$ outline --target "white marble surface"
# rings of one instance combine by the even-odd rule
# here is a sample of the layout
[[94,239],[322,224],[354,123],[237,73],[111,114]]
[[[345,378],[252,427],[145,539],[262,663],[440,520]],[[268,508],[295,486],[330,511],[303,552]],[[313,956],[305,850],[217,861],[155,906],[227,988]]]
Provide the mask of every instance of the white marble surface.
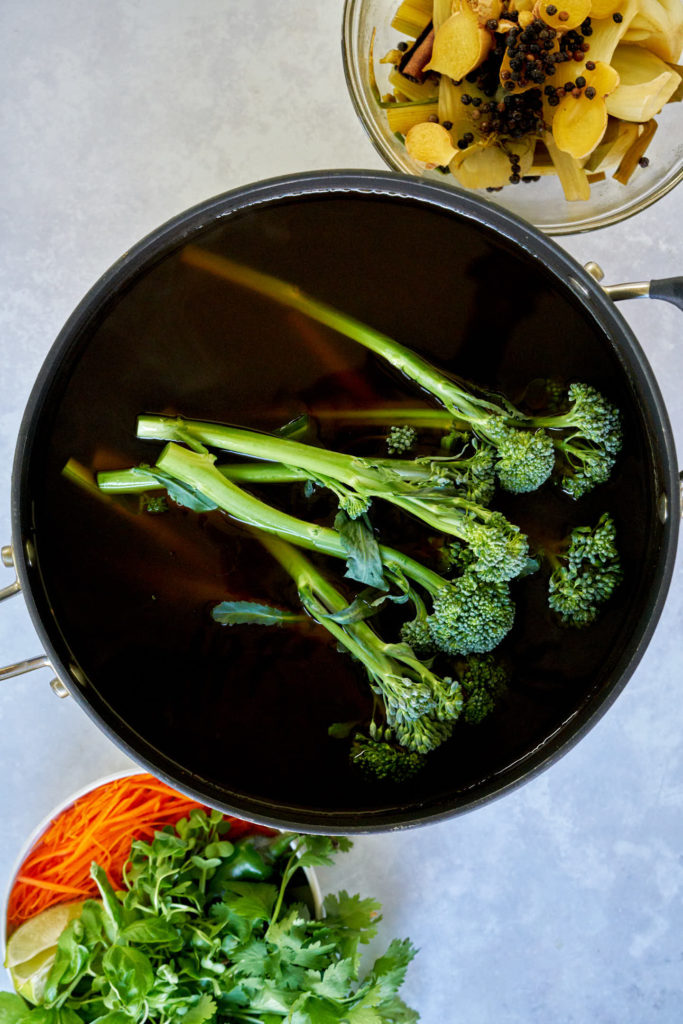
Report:
[[[20,418],[35,375],[61,324],[88,288],[126,247],[171,216],[200,200],[251,180],[312,168],[382,166],[359,126],[346,94],[340,58],[341,1],[221,0],[6,0],[0,5],[1,209],[0,301],[0,542],[10,541],[10,466]],[[668,603],[642,664],[612,709],[582,742],[549,771],[502,800],[445,823],[398,834],[361,837],[334,870],[323,871],[324,885],[377,895],[385,905],[385,936],[409,935],[421,949],[404,991],[426,1024],[678,1024],[683,1018],[683,746],[682,653],[683,583],[679,561]],[[48,809],[76,787],[129,763],[72,702],[55,699],[46,670],[0,684],[0,884],[4,885],[23,839]],[[632,221],[562,243],[579,261],[600,261],[612,282],[683,273],[683,189]],[[622,308],[648,353],[668,404],[679,448],[683,452],[683,319],[673,307],[645,302]],[[0,608],[0,660],[4,665],[40,651],[21,597]]]

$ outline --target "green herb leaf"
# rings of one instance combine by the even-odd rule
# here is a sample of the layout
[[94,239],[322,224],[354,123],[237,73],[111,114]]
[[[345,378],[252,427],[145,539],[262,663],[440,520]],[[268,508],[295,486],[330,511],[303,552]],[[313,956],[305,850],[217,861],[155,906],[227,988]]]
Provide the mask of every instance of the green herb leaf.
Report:
[[387,1018],[381,1015],[374,1007],[358,1004],[348,1011],[344,1019],[346,1024],[384,1024]]
[[378,1005],[393,997],[404,981],[407,968],[414,956],[416,951],[409,940],[393,940],[384,955],[376,960],[374,965],[366,980],[367,989],[363,995],[363,1002]]
[[382,591],[388,589],[384,576],[384,570],[379,546],[366,514],[352,520],[345,512],[340,511],[335,518],[334,525],[340,536],[341,543],[348,556],[346,576]]
[[322,978],[311,985],[311,990],[322,997],[332,1000],[346,998],[351,982],[356,980],[356,972],[353,959],[349,957],[333,963],[323,971]]
[[137,1018],[121,1010],[113,1010],[95,1019],[90,1024],[132,1024]]
[[217,1006],[216,1001],[204,992],[199,998],[195,1004],[183,1015],[182,1020],[183,1024],[203,1024],[211,1019],[216,1012]]
[[154,972],[149,958],[142,952],[134,948],[115,944],[108,949],[102,959],[103,972],[123,1006],[137,1004],[151,989],[154,983]]
[[280,609],[275,607],[247,601],[224,601],[215,606],[212,610],[212,618],[223,625],[256,624],[269,626],[274,625],[281,625],[307,621],[307,616]]
[[247,917],[254,921],[265,921],[269,920],[279,892],[276,887],[270,884],[226,879],[224,885],[225,891],[224,900],[240,917]]
[[362,898],[358,895],[350,895],[343,889],[336,896],[331,894],[325,897],[324,904],[326,915],[336,923],[344,927],[363,934],[360,941],[367,942],[376,934],[378,922],[382,919],[379,915],[381,904],[372,898]]
[[7,992],[0,992],[0,1024],[16,1024],[30,1012],[28,1005],[19,995]]
[[326,617],[339,624],[344,625],[351,624],[365,620],[377,614],[381,609],[383,604],[387,601],[398,604],[402,604],[410,600],[410,593],[404,593],[397,595],[379,592],[374,588],[369,587],[363,591],[344,609],[335,613],[330,613]]
[[155,467],[145,467],[146,474],[151,475],[166,488],[169,497],[179,505],[195,512],[205,512],[215,510],[218,506],[191,486],[177,480],[166,472]]
[[[179,929],[166,920],[158,917],[146,917],[127,925],[120,934],[120,941],[137,944],[172,945],[182,948],[182,940]],[[177,945],[180,939],[180,946]]]

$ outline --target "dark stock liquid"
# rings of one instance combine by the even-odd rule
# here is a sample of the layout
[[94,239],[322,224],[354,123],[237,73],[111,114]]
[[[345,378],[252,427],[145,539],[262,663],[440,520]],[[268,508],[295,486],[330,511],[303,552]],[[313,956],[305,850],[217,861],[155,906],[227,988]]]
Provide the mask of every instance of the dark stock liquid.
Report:
[[[576,524],[593,524],[605,509],[615,516],[627,575],[597,626],[581,632],[560,629],[548,612],[543,574],[516,583],[517,624],[500,649],[514,665],[510,693],[498,712],[480,727],[457,727],[454,739],[430,757],[428,769],[400,790],[369,784],[348,767],[346,742],[327,737],[329,723],[367,717],[370,705],[365,673],[318,628],[219,627],[209,616],[213,604],[232,597],[296,606],[296,594],[285,575],[241,528],[219,513],[197,514],[174,507],[158,516],[141,513],[137,496],[100,498],[78,488],[61,474],[70,457],[94,471],[154,461],[162,445],[135,440],[136,415],[145,412],[167,413],[273,429],[307,409],[420,399],[419,390],[353,342],[250,292],[183,264],[177,253],[158,262],[115,297],[67,362],[41,417],[30,485],[35,501],[35,540],[40,574],[54,615],[53,637],[87,679],[85,694],[113,724],[119,717],[168,758],[227,793],[235,789],[262,801],[344,811],[438,803],[475,790],[543,743],[609,682],[612,667],[632,630],[636,595],[647,584],[650,507],[644,481],[652,474],[641,421],[625,376],[604,337],[553,283],[549,272],[486,233],[448,215],[385,198],[342,197],[287,201],[236,215],[192,242],[275,274],[425,354],[438,365],[518,398],[531,378],[587,379],[620,405],[626,417],[625,450],[613,480],[576,504],[549,485],[530,497],[499,496],[494,503],[532,536],[559,536]],[[387,541],[429,560],[428,533],[376,501],[373,519]],[[307,500],[300,485],[270,485],[260,496],[297,515],[332,519],[334,508],[323,492]],[[376,430],[322,421],[319,440],[348,451],[384,451]],[[344,564],[329,559],[321,563],[341,578]],[[377,624],[388,631],[398,623],[387,616]]]

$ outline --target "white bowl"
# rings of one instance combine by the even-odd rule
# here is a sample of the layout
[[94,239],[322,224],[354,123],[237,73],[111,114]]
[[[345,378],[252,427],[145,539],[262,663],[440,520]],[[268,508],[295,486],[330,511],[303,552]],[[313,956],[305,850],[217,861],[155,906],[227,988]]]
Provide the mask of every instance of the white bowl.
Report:
[[[2,900],[2,928],[0,929],[2,941],[2,955],[1,962],[4,963],[6,958],[7,928],[7,919],[10,896],[22,865],[28,855],[54,820],[67,810],[80,798],[94,790],[124,778],[139,775],[148,775],[149,773],[138,768],[131,768],[100,778],[72,793],[57,805],[38,823],[24,843],[18,855],[10,875],[10,879]],[[320,919],[323,915],[323,901],[321,889],[315,872],[311,867],[303,868],[310,889],[315,916]]]

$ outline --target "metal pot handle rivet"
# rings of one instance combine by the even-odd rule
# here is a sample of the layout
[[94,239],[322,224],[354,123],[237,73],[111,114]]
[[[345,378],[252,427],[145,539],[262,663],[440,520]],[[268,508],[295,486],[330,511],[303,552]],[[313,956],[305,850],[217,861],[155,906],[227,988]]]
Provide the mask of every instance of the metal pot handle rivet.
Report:
[[[5,599],[21,591],[21,585],[17,576],[15,580],[9,585],[4,588],[0,589],[0,601]],[[13,553],[11,545],[4,545],[0,550],[0,556],[4,565],[9,568],[14,568],[14,562]]]
[[54,694],[61,699],[66,698],[70,696],[69,690],[59,677],[54,677],[49,684]]

